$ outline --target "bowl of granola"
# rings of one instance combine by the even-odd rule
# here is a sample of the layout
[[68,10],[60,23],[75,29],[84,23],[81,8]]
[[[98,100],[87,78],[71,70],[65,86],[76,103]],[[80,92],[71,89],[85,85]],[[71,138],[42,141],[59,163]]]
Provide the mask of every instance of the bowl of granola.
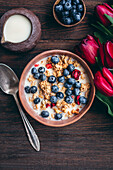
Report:
[[88,111],[92,104],[95,96],[95,88],[93,80],[94,78],[92,72],[86,62],[81,58],[75,54],[71,52],[63,50],[50,50],[42,53],[38,55],[29,62],[22,73],[19,85],[19,96],[22,104],[28,114],[36,120],[45,125],[55,127],[62,127],[73,123],[80,119],[84,114]]

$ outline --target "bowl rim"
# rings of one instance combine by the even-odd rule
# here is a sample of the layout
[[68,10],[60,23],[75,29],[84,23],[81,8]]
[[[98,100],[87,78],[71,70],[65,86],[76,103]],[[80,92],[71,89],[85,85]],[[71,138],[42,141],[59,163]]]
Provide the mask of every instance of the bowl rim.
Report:
[[86,13],[86,6],[84,0],[81,0],[83,4],[84,8],[84,12],[82,17],[80,21],[75,23],[76,24],[66,25],[61,22],[60,21],[57,16],[55,10],[55,6],[62,0],[56,0],[53,6],[53,15],[56,21],[61,25],[68,28],[73,27],[77,25],[82,22],[82,21],[85,17]]
[[[56,127],[63,127],[71,124],[79,120],[90,108],[94,100],[95,95],[95,91],[94,80],[93,82],[94,77],[92,72],[91,70],[85,61],[77,55],[69,51],[65,50],[61,50],[55,49],[57,50],[48,50],[41,53],[37,55],[27,64],[22,73],[19,84],[19,97],[22,104],[27,113],[33,118],[37,121],[47,126]],[[54,54],[62,54],[70,56],[78,60],[79,60],[80,64],[85,66],[87,68],[84,68],[85,70],[87,69],[88,73],[86,74],[89,74],[88,77],[90,76],[90,81],[91,85],[90,96],[89,95],[90,100],[84,107],[80,112],[78,115],[72,117],[65,120],[57,121],[50,120],[43,118],[35,113],[37,112],[33,110],[28,103],[26,98],[24,94],[23,96],[24,91],[24,87],[25,79],[28,73],[27,70],[29,71],[32,66],[34,65],[36,60],[39,58],[39,61],[43,55],[44,56],[46,57]],[[68,122],[64,122],[67,121],[68,119]],[[55,124],[53,122],[57,123]],[[72,120],[70,119],[73,118]],[[52,123],[53,123],[54,124],[50,124]],[[92,96],[91,94],[92,92]],[[33,63],[34,61],[34,64]]]

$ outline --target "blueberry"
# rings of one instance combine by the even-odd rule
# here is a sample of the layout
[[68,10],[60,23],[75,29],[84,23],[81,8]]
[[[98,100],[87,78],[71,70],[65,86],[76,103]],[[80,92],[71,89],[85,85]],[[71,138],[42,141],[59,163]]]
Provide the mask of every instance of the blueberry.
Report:
[[57,97],[55,96],[51,96],[50,99],[51,104],[52,103],[56,103],[57,101]]
[[76,83],[75,81],[74,87],[79,88],[81,87],[81,84],[78,80]]
[[64,69],[63,74],[64,76],[68,76],[69,75],[69,71],[66,69]]
[[69,72],[73,72],[75,69],[74,65],[73,64],[69,64],[67,68],[69,71]]
[[41,114],[42,118],[43,116],[44,118],[49,116],[49,112],[47,111],[42,111]]
[[46,80],[46,76],[47,75],[43,74],[41,75],[40,76],[40,80],[42,81]]
[[69,11],[63,11],[62,13],[62,17],[68,17],[69,15]]
[[36,98],[35,98],[33,102],[35,103],[33,104],[38,104],[40,102],[40,98],[38,97]]
[[57,93],[59,90],[58,86],[54,85],[51,87],[51,89],[53,93]]
[[73,88],[73,94],[76,96],[78,96],[80,92],[79,88],[75,88],[74,90]]
[[81,104],[86,104],[87,102],[87,98],[83,97],[85,96],[80,96],[80,99],[79,100]]
[[77,6],[77,10],[78,12],[82,12],[83,10],[83,5],[82,4],[78,4]]
[[72,9],[76,9],[76,5],[74,5],[73,4]]
[[70,84],[74,85],[76,82],[77,81],[73,78],[68,78],[67,81],[68,84]]
[[51,59],[52,63],[57,64],[59,61],[59,57],[57,56],[52,56]]
[[71,104],[73,102],[73,98],[70,96],[66,96],[65,98],[65,102],[69,104]]
[[44,73],[45,72],[45,68],[43,67],[39,67],[38,72],[40,73]]
[[80,3],[80,1],[78,0],[73,0],[73,4],[75,4],[75,5]]
[[70,2],[66,2],[64,5],[64,9],[66,10],[70,10],[72,7],[71,3]]
[[66,25],[70,25],[72,22],[71,18],[67,17],[63,17],[65,18],[62,18],[62,22]]
[[58,81],[63,83],[65,81],[65,77],[63,76],[59,76],[58,79]]
[[72,90],[71,89],[67,89],[65,92],[65,93],[67,96],[71,96],[72,94]]
[[62,114],[56,113],[55,115],[55,119],[58,120],[62,118]]
[[72,85],[67,83],[66,81],[64,84],[65,89],[66,88],[71,88],[72,86]]
[[62,11],[63,11],[63,6],[59,4],[60,5],[56,5],[55,7],[55,11],[58,13]]
[[40,73],[36,73],[32,76],[36,79],[40,79]]
[[31,87],[27,86],[24,88],[26,93],[30,93],[30,88]]
[[31,86],[30,91],[30,92],[34,94],[35,93],[37,92],[37,87],[35,86]]
[[56,97],[62,99],[64,96],[65,95],[61,92],[57,92],[56,95]]
[[79,22],[81,19],[81,15],[79,13],[75,13],[77,14],[73,16],[74,20],[77,22]]
[[60,5],[64,5],[65,4],[65,0],[61,0],[60,3]]
[[49,77],[48,80],[49,83],[55,83],[56,81],[56,77],[52,75],[52,76]]
[[33,74],[37,73],[37,70],[34,66],[31,71],[32,75]]
[[76,9],[71,9],[70,14],[73,18],[75,16],[77,12]]

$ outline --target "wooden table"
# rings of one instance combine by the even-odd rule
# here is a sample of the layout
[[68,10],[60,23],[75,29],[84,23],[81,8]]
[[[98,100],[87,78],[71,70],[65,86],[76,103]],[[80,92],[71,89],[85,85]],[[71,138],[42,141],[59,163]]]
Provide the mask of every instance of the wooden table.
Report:
[[[40,139],[41,145],[41,151],[37,152],[31,147],[27,139],[21,119],[16,105],[12,96],[5,95],[0,89],[0,169],[22,170],[25,169],[30,170],[34,169],[39,170],[76,170],[93,170],[97,169],[101,170],[105,169],[113,169],[113,118],[108,115],[106,107],[102,103],[96,99],[95,100],[91,108],[84,117],[77,122],[69,126],[61,128],[57,128],[47,127],[37,122],[33,119],[27,114],[26,114],[31,123],[35,129]],[[92,32],[92,29],[90,25],[90,19],[93,12],[94,6],[98,3],[107,2],[106,0],[100,0],[97,2],[97,0],[85,0],[87,8],[87,13],[85,18],[79,26],[71,28],[64,28],[57,24],[52,15],[52,8],[54,1],[50,0],[12,0],[8,1],[0,0],[0,17],[5,12],[10,9],[18,7],[24,7],[29,9],[33,11],[39,18],[41,22],[42,26],[42,34],[40,42],[37,45],[35,49],[28,53],[20,54],[16,54],[0,47],[0,61],[10,66],[20,78],[22,72],[27,63],[36,55],[46,50],[53,49],[65,49],[74,52],[74,46],[79,43],[82,38],[87,34]]]

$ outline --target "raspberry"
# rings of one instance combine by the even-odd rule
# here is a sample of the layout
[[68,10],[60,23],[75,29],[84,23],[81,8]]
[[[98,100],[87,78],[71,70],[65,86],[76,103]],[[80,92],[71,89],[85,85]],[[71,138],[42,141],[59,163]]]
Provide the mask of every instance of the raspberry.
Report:
[[53,68],[52,67],[52,64],[50,63],[48,64],[46,64],[46,68],[49,69]]
[[46,108],[50,107],[50,104],[48,102],[46,105]]
[[38,64],[33,65],[36,67],[37,67],[40,65]]
[[80,100],[80,95],[78,95],[77,97],[76,95],[75,101],[77,105],[80,105],[80,101],[79,98]]
[[51,108],[55,106],[57,105],[55,103],[51,103]]
[[80,75],[81,75],[81,72],[79,70],[75,69],[72,73],[72,77],[76,79],[74,80],[78,80]]

